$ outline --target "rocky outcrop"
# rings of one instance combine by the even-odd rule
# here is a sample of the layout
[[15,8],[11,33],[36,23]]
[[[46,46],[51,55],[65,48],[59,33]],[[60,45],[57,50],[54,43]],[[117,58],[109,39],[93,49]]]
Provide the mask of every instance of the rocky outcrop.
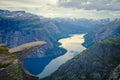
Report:
[[22,60],[27,56],[29,55],[36,50],[40,48],[38,47],[40,47],[46,44],[46,42],[42,41],[35,41],[37,42],[32,42],[24,44],[14,48],[9,49],[9,52],[16,54],[19,59]]
[[11,64],[17,57],[17,56],[9,52],[8,49],[7,49],[5,44],[0,44],[0,68],[6,67],[7,66]]
[[22,68],[21,64],[18,63],[18,60],[15,60],[13,63],[5,68],[0,69],[0,79],[3,80],[39,80],[38,77],[35,76],[26,72],[27,71],[23,69],[25,68]]
[[114,70],[112,74],[110,76],[109,80],[120,80],[120,63]]
[[[46,44],[46,42],[42,41],[36,41],[38,42],[33,42],[25,44],[22,45],[15,48],[10,49],[9,52],[10,50],[11,54],[16,54],[18,58],[13,61],[12,63],[5,67],[0,68],[0,79],[5,80],[39,80],[39,78],[34,75],[30,74],[27,70],[25,70],[23,63],[23,58],[24,58],[34,51],[41,47],[42,46]],[[5,56],[4,58],[6,58]],[[4,60],[5,62],[5,59]]]
[[[43,80],[107,80],[114,69],[115,68],[119,65],[120,59],[120,37],[118,37],[113,39],[102,41],[104,42],[100,42],[89,48],[84,51],[75,57],[64,64],[55,72],[51,75],[46,78],[42,79]],[[116,76],[118,76],[117,74]],[[118,68],[117,69],[118,71]]]

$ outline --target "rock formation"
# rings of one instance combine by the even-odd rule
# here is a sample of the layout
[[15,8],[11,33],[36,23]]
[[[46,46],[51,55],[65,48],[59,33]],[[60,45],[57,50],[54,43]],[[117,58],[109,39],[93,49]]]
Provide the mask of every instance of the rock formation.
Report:
[[[24,69],[23,60],[26,56],[31,55],[29,54],[36,50],[42,46],[46,44],[46,42],[42,41],[37,41],[35,42],[27,43],[17,47],[11,49],[8,51],[12,53],[9,53],[13,55],[17,55],[17,59],[13,59],[15,60],[11,62],[12,63],[8,65],[4,67],[4,65],[1,69],[0,67],[0,79],[3,80],[39,80],[39,78],[34,75],[30,74],[27,70]],[[0,57],[0,61],[2,59],[4,61],[6,61],[6,56],[8,56],[7,54],[5,57],[4,55],[1,59]],[[2,50],[4,49],[0,49]],[[3,52],[5,51],[1,51]]]
[[115,69],[111,75],[110,76],[109,80],[120,80],[120,63]]
[[26,56],[30,55],[30,53],[31,53],[38,49],[45,44],[47,43],[43,41],[35,41],[37,42],[32,42],[24,44],[14,48],[9,49],[9,52],[16,54],[18,57],[18,58],[23,60]]
[[120,37],[116,37],[118,38],[108,39],[110,40],[105,40],[96,44],[89,48],[85,50],[81,53],[61,66],[60,66],[58,70],[49,76],[43,79],[40,80],[107,80],[112,72],[113,72],[114,68],[116,68],[114,72],[112,77],[114,77],[109,79],[114,80],[119,80],[118,78],[120,77],[119,72],[119,67],[117,67],[120,63]]

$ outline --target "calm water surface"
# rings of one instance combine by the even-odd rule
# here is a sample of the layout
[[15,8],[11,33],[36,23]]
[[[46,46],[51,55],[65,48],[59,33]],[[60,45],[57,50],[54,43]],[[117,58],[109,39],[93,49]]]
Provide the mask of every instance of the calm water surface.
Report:
[[63,55],[58,57],[52,60],[44,69],[38,76],[39,78],[43,78],[47,76],[48,76],[55,71],[64,63],[72,58],[78,54],[80,54],[80,52],[82,52],[85,48],[86,47],[82,46],[83,41],[84,43],[84,38],[82,37],[86,34],[73,34],[75,35],[70,35],[70,37],[61,39],[58,41],[61,43],[60,47],[62,47],[66,49],[68,51]]

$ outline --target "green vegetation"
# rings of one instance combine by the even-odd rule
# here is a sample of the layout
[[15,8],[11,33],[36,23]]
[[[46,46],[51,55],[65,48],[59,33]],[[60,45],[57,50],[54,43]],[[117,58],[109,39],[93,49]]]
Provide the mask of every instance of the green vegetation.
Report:
[[111,73],[111,71],[113,71],[120,63],[120,37],[116,37],[114,38],[108,39],[101,42],[98,42],[96,43],[92,46],[85,50],[81,53],[75,57],[68,61],[60,67],[59,68],[58,70],[49,76],[45,78],[41,79],[42,80],[59,80],[57,79],[62,80],[83,80],[84,77],[84,80],[107,80],[109,77]]
[[[89,47],[93,45],[94,43],[102,41],[108,39],[110,39],[112,40],[110,40],[104,42],[107,43],[105,42],[114,43],[112,42],[113,40],[113,39],[110,38],[120,37],[118,36],[120,36],[120,20],[116,20],[114,21],[113,21],[107,24],[97,28],[93,30],[84,36],[85,40],[85,43],[84,41],[83,45],[88,48]],[[116,40],[118,39],[119,40],[118,38]]]
[[2,36],[0,36],[0,39],[2,39]]
[[9,52],[7,48],[6,49],[6,45],[2,45],[1,47],[0,45],[0,54],[5,54],[5,55],[15,59],[17,58],[17,56]]
[[6,45],[2,45],[1,47],[0,45],[0,68],[6,67],[11,64],[12,64],[12,63],[17,57],[17,56],[9,52],[7,48],[6,49]]
[[120,45],[120,37],[115,37],[117,38],[113,38],[106,40],[105,40],[101,43],[107,44],[108,43],[113,44]]
[[6,67],[11,64],[13,63],[11,62],[7,62],[9,63],[0,63],[0,68]]
[[0,40],[4,39],[5,37],[6,36],[0,35]]
[[19,64],[18,63],[14,64],[11,68],[14,68],[12,69],[11,69],[10,73],[10,77],[11,75],[14,80],[21,80],[22,78],[22,71]]

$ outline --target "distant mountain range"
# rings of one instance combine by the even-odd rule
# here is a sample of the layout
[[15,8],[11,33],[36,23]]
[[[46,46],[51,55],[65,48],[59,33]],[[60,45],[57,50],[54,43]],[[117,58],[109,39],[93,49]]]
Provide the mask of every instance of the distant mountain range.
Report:
[[92,30],[102,25],[104,25],[111,22],[111,20],[109,18],[107,19],[96,20],[90,19],[71,19],[67,18],[69,19],[60,18],[56,18],[51,20],[57,25],[61,32],[63,32],[63,33],[68,35],[69,34],[84,33],[90,32]]
[[[47,44],[41,49],[31,55],[33,57],[39,57],[53,54],[54,53],[59,54],[63,54],[65,50],[61,48],[58,47],[59,43],[56,41],[61,37],[60,33],[61,33],[54,23],[53,23],[49,20],[45,18],[39,16],[24,12],[25,11],[13,11],[13,12],[6,10],[0,10],[0,43],[5,43],[10,48],[18,46],[22,44],[30,42],[35,41],[43,40],[47,42]],[[49,54],[48,52],[49,50]]]
[[92,45],[97,42],[107,39],[113,38],[119,36],[120,36],[120,19],[115,19],[115,20],[103,26],[99,27],[97,28],[99,29],[96,29],[90,32],[86,35],[85,36],[85,42],[82,44],[87,47],[88,47]]
[[[119,76],[115,77],[113,76],[111,77],[113,71],[117,72],[118,71],[119,72],[120,56],[120,19],[115,19],[111,21],[108,17],[108,19],[96,20],[88,19],[90,20],[84,19],[74,19],[54,18],[55,19],[46,18],[29,13],[27,13],[24,11],[16,11],[0,10],[0,43],[6,43],[9,48],[12,48],[20,45],[25,43],[42,40],[42,41],[46,41],[47,43],[44,47],[40,49],[36,52],[29,56],[34,57],[40,57],[47,56],[60,55],[64,54],[66,50],[62,49],[64,48],[57,47],[61,44],[57,42],[60,38],[67,37],[69,33],[70,34],[87,33],[85,36],[85,43],[83,43],[84,46],[88,47],[90,47],[75,57],[64,64],[55,72],[48,77],[47,77],[42,80],[108,80],[119,80]],[[16,70],[16,65],[14,67]],[[10,67],[10,69],[14,69],[12,68]],[[39,78],[35,79],[38,80],[38,79]]]
[[60,55],[64,53],[65,51],[65,50],[57,46],[60,45],[57,41],[59,41],[57,40],[63,37],[67,37],[70,34],[87,33],[92,30],[100,26],[100,25],[104,25],[111,22],[110,19],[95,20],[79,19],[72,19],[56,18],[52,19],[48,18],[43,18],[45,17],[35,15],[30,13],[26,13],[25,11],[16,11],[0,10],[0,43],[5,43],[10,48],[18,46],[22,44],[34,41],[43,40],[47,42],[47,44],[42,48],[36,52],[35,52],[30,56],[32,57],[36,57],[56,55]]
[[[49,76],[40,80],[119,80],[120,78],[119,76],[120,70],[119,71],[120,65],[119,67],[120,61],[120,27],[120,20],[118,19],[116,19],[116,20],[103,26],[99,27],[85,35],[85,42],[86,43],[82,44],[89,48],[85,50],[75,57],[64,64],[55,72]],[[113,71],[113,75],[112,73]]]

